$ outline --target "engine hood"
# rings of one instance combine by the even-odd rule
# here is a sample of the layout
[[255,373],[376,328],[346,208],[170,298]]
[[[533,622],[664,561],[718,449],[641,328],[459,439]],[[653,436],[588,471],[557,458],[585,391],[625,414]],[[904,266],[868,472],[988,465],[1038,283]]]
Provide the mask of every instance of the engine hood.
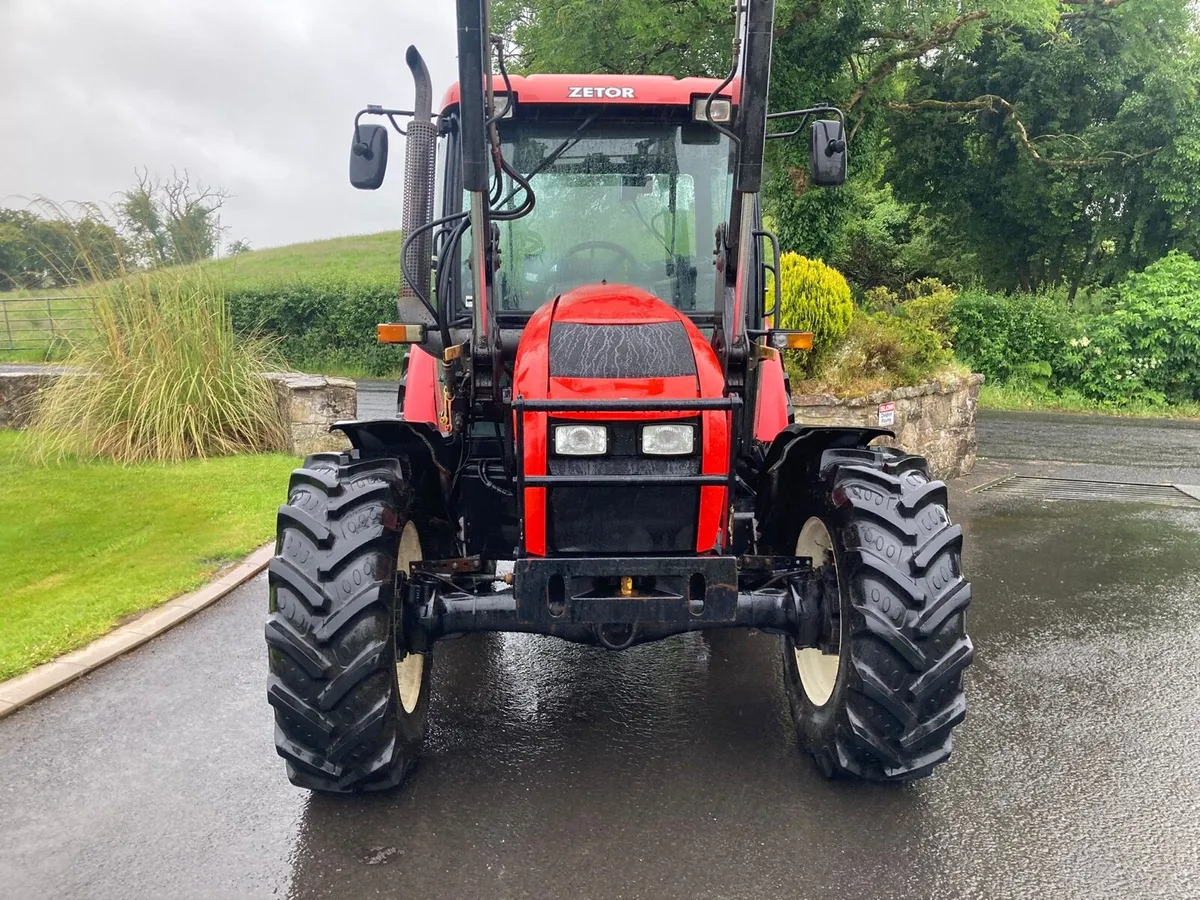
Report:
[[707,340],[685,314],[639,287],[615,284],[599,284],[576,288],[545,304],[530,318],[518,347],[514,376],[516,394],[526,399],[677,399],[721,396],[724,382],[719,363]]

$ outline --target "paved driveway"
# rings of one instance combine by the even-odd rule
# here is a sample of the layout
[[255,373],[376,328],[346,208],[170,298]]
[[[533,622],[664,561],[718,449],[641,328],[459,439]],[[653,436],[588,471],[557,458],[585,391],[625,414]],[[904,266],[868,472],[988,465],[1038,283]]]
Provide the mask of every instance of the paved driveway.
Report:
[[526,636],[481,636],[438,645],[427,755],[409,785],[387,796],[327,798],[290,788],[273,750],[261,635],[266,587],[261,578],[152,644],[0,723],[0,896],[20,898],[107,897],[690,898],[1179,898],[1200,896],[1200,616],[1200,508],[1121,503],[1047,503],[1033,496],[968,490],[1013,472],[1200,484],[1194,457],[1200,430],[1165,427],[989,415],[981,424],[983,460],[977,475],[956,485],[953,512],[967,532],[966,564],[977,588],[969,624],[979,652],[967,687],[971,714],[958,733],[955,757],[933,779],[899,789],[824,781],[794,747],[774,639],[760,634],[726,635],[712,644],[689,635],[617,654]]

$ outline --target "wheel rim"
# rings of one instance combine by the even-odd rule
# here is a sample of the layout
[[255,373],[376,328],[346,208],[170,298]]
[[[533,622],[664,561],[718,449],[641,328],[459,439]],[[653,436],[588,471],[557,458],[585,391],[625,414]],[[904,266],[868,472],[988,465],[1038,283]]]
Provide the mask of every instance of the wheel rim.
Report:
[[[396,678],[400,702],[405,712],[411,714],[415,711],[421,696],[425,663],[425,654],[407,653],[396,662]],[[407,522],[401,534],[397,562],[397,571],[409,574],[412,564],[423,560],[423,555],[419,535],[413,522]]]
[[[824,706],[833,694],[840,668],[840,634],[835,636],[839,652],[828,655],[817,648],[794,649],[795,663],[804,693],[815,706]],[[836,577],[837,569],[832,537],[826,526],[819,518],[813,517],[804,524],[796,544],[795,556],[811,558],[815,572],[819,571],[827,565],[833,566]],[[838,581],[838,599],[839,604],[841,585]]]

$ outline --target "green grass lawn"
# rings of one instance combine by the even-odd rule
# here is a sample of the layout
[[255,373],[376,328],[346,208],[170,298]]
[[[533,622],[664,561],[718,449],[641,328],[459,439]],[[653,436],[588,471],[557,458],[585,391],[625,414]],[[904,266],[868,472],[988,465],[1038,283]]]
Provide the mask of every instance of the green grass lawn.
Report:
[[1093,401],[1076,394],[1060,395],[1012,385],[985,385],[980,389],[979,408],[998,410],[1056,411],[1147,418],[1200,419],[1200,404],[1184,404],[1157,406],[1143,403],[1118,406]]
[[0,479],[6,488],[0,508],[0,679],[12,677],[101,636],[124,618],[202,585],[219,569],[273,538],[276,508],[285,496],[288,473],[299,464],[286,455],[242,456],[176,464],[123,467],[107,463],[73,463],[40,467],[25,463],[21,451],[28,434],[0,431]]

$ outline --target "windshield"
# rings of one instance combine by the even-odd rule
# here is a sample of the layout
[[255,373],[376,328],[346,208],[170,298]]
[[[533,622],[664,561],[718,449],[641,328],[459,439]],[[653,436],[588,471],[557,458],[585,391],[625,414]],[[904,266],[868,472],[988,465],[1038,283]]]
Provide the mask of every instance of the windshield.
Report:
[[[637,285],[685,311],[713,311],[716,275],[713,260],[715,226],[726,218],[733,181],[729,141],[709,126],[658,122],[637,124],[599,120],[581,129],[578,122],[558,125],[504,122],[501,134],[503,151],[511,166],[524,175],[546,165],[530,180],[537,199],[533,212],[515,221],[500,221],[501,268],[496,283],[500,311],[532,311],[570,287],[605,281]],[[514,195],[504,208],[511,209],[523,203],[525,193],[506,177],[504,196]]]

